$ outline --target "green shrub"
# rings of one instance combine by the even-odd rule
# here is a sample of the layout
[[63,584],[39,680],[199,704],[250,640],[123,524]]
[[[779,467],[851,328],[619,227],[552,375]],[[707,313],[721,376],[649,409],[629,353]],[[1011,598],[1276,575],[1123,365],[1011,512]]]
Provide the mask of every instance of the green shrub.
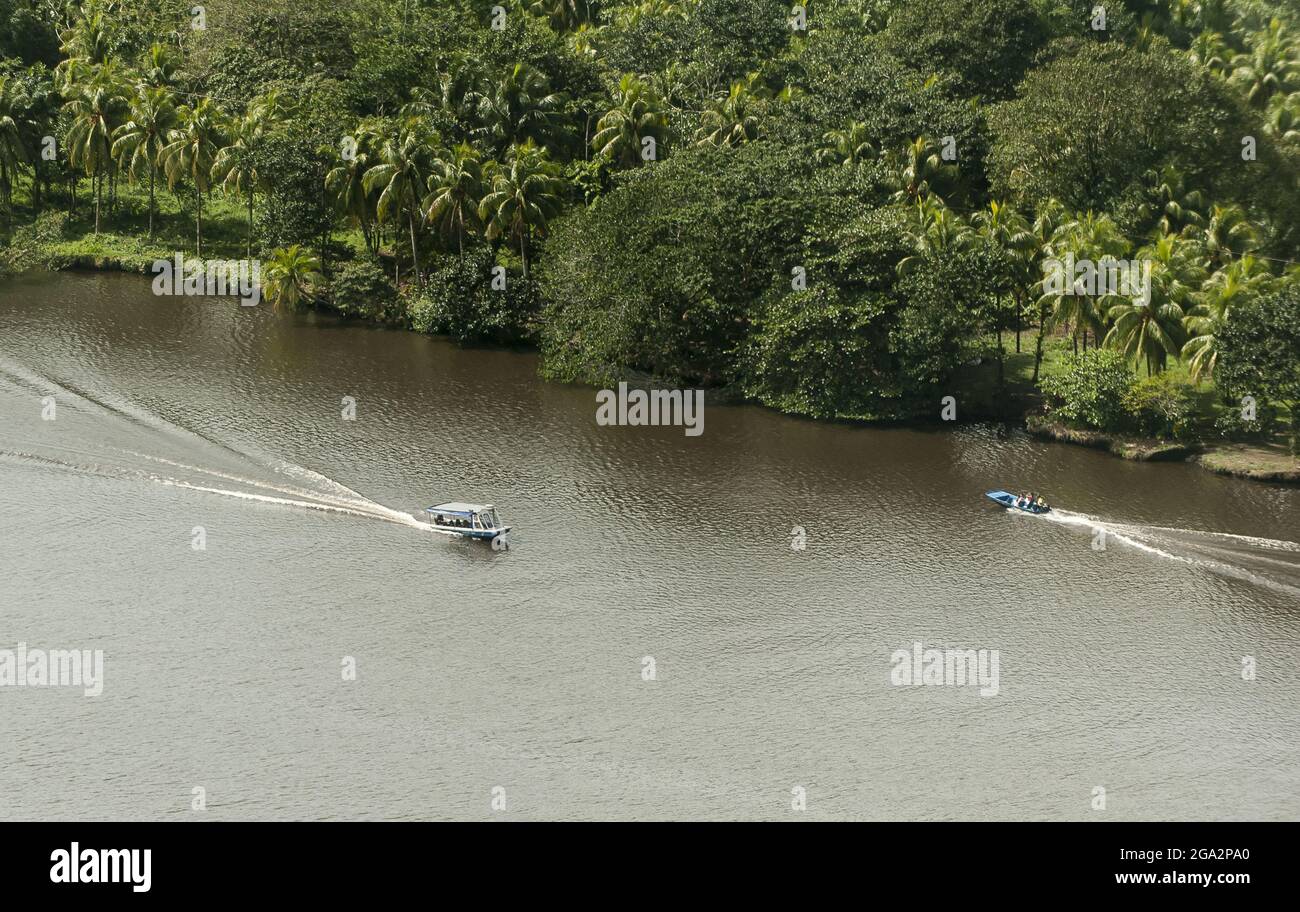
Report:
[[1118,352],[1107,349],[1095,349],[1081,355],[1068,357],[1063,371],[1055,375],[1043,377],[1041,387],[1054,401],[1052,415],[1067,422],[1105,431],[1122,431],[1128,427],[1130,416],[1125,405],[1127,395],[1136,381],[1124,357]]
[[38,214],[34,222],[15,230],[7,246],[0,249],[0,275],[16,274],[25,270],[48,264],[51,259],[49,248],[64,239],[69,218],[66,212],[55,210],[48,210]]
[[484,248],[466,254],[463,260],[452,258],[441,268],[430,274],[425,285],[408,304],[408,315],[412,328],[420,332],[448,336],[460,344],[482,343],[513,344],[529,339],[540,304],[538,295],[532,282],[515,273],[505,273],[505,290],[493,287],[495,262],[490,251]]
[[1165,438],[1182,438],[1188,435],[1194,415],[1194,403],[1191,386],[1177,380],[1167,373],[1161,373],[1138,381],[1131,386],[1124,397],[1125,408],[1133,419],[1135,428],[1144,435]]
[[847,417],[858,418],[875,417],[881,410],[879,391],[889,380],[889,367],[882,324],[889,302],[882,296],[865,296],[858,300],[845,300],[832,285],[822,285],[808,290],[784,295],[769,305],[744,350],[743,365],[746,375],[745,392],[764,404],[788,412],[818,418]]
[[396,297],[395,290],[385,271],[371,258],[342,263],[338,268],[330,284],[332,306],[342,314],[377,319],[391,319],[401,312],[395,307]]
[[[1260,405],[1260,417],[1264,418],[1263,404],[1269,404],[1278,409],[1273,415],[1280,416],[1280,406],[1290,407],[1290,437],[1292,453],[1300,453],[1300,282],[1288,282],[1271,292],[1234,309],[1231,318],[1218,336],[1219,356],[1215,371],[1215,383],[1226,399],[1239,401],[1245,396],[1252,396]],[[1271,419],[1264,427],[1276,426]]]
[[1255,418],[1247,419],[1242,416],[1242,410],[1238,407],[1231,405],[1216,419],[1214,427],[1217,434],[1228,440],[1236,442],[1242,442],[1261,439],[1272,424],[1272,412],[1268,409],[1261,409]]
[[51,209],[40,212],[36,217],[32,227],[32,234],[39,243],[53,243],[65,239],[67,235],[67,229],[70,218],[67,212]]

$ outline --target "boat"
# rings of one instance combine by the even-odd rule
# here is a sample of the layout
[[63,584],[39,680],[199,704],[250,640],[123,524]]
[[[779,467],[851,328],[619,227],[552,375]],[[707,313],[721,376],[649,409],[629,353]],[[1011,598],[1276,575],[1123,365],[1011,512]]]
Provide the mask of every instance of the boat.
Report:
[[1042,514],[1050,512],[1051,507],[1044,502],[1042,506],[1024,503],[1017,495],[1004,491],[999,490],[986,492],[987,497],[1005,507],[1015,509],[1034,514]]
[[431,523],[437,532],[473,539],[492,541],[494,548],[505,549],[511,527],[501,523],[493,505],[451,502],[427,507],[424,512],[431,517]]

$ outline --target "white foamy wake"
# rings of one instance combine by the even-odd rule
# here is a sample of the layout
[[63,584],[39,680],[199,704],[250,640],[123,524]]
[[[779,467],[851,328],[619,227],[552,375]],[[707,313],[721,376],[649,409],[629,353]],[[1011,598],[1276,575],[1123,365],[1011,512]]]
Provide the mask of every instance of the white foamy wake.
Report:
[[1168,527],[1152,526],[1148,528],[1154,531],[1176,533],[1201,536],[1239,541],[1253,546],[1277,550],[1295,552],[1300,553],[1300,543],[1295,542],[1228,533],[1197,530]]
[[[154,476],[154,480],[177,487],[259,501],[342,513],[402,524],[429,531],[436,531],[432,525],[418,520],[409,514],[390,508],[354,492],[347,498],[327,495],[301,488],[273,485],[253,479],[201,467],[189,465],[145,454],[134,454],[153,461],[231,481],[241,485],[273,492],[287,497],[260,494],[213,487]],[[325,476],[310,472],[316,478],[328,480]]]
[[[357,516],[398,524],[425,531],[437,531],[434,526],[401,511],[385,506],[314,470],[183,427],[135,404],[103,393],[90,394],[56,378],[38,374],[0,355],[0,379],[43,394],[50,394],[78,409],[111,421],[130,421],[166,438],[183,441],[192,449],[217,448],[250,467],[245,474],[169,459],[159,454],[108,446],[113,452],[256,490],[246,491],[111,464],[110,455],[77,450],[72,460],[18,450],[0,450],[0,456],[33,464],[108,477],[126,478],[252,501]],[[265,471],[289,480],[283,484],[251,476]]]
[[[1288,541],[1172,527],[1143,526],[1111,522],[1089,515],[1055,508],[1041,517],[1062,525],[1083,527],[1102,530],[1106,536],[1142,552],[1299,596],[1300,587],[1256,573],[1238,564],[1210,558],[1192,553],[1186,542],[1181,542],[1171,537],[1170,533],[1188,536],[1201,536],[1238,541],[1251,546],[1279,551],[1300,551],[1300,544]],[[1300,570],[1300,566],[1252,555],[1253,560],[1266,560],[1272,563],[1279,563],[1291,570]],[[1209,550],[1223,551],[1211,546]]]
[[402,524],[433,531],[433,527],[405,514],[385,508],[385,512],[381,513],[366,509],[356,509],[328,503],[294,499],[199,485],[173,479],[154,477],[152,480],[164,485],[247,500],[350,515]]

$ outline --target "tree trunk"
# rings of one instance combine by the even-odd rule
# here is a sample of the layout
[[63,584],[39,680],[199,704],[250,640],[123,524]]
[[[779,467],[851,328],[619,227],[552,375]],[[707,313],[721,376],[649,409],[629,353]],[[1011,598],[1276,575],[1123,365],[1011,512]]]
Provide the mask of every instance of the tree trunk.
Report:
[[1005,350],[1002,341],[1002,335],[999,329],[998,336],[998,385],[1001,389],[1005,384]]
[[1045,320],[1045,309],[1040,307],[1038,330],[1036,342],[1035,358],[1032,378],[1032,382],[1037,384],[1043,355],[1044,328]]
[[1017,298],[1015,301],[1016,308],[1015,323],[1015,350],[1016,354],[1021,354],[1021,337],[1023,318],[1023,309],[1021,301]]
[[155,193],[156,167],[151,164],[150,169],[149,202],[148,227],[149,237],[151,241],[154,236],[155,229],[154,225]]
[[202,226],[202,193],[196,189],[196,256],[202,259],[202,234],[201,230]]
[[94,233],[97,235],[100,229],[100,216],[103,192],[102,179],[96,172],[92,180],[95,196]]
[[251,248],[253,236],[253,212],[254,202],[253,191],[250,185],[248,200],[248,225],[247,248],[247,258],[251,260]]
[[414,219],[413,213],[408,211],[408,223],[413,261],[413,267],[415,274],[417,287],[422,285],[422,278],[418,258]]

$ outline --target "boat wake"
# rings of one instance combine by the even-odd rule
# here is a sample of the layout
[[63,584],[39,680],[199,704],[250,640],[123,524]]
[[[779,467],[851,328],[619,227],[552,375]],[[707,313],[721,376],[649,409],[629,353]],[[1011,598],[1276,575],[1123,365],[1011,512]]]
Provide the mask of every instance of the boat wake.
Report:
[[1300,543],[1289,541],[1193,529],[1114,522],[1091,515],[1053,508],[1052,512],[1040,517],[1062,525],[1080,527],[1103,532],[1106,538],[1158,557],[1300,596]]
[[[32,432],[19,440],[9,436],[22,431],[23,423],[7,420],[0,436],[0,461],[101,477],[161,485],[253,502],[379,520],[431,532],[435,527],[407,513],[387,507],[318,472],[292,462],[182,426],[130,402],[86,391],[53,377],[39,375],[0,356],[0,393],[18,394],[29,403],[31,395],[52,396],[58,410],[70,409],[81,431],[74,435],[53,433],[37,419],[27,423]],[[60,430],[67,425],[57,418]]]

